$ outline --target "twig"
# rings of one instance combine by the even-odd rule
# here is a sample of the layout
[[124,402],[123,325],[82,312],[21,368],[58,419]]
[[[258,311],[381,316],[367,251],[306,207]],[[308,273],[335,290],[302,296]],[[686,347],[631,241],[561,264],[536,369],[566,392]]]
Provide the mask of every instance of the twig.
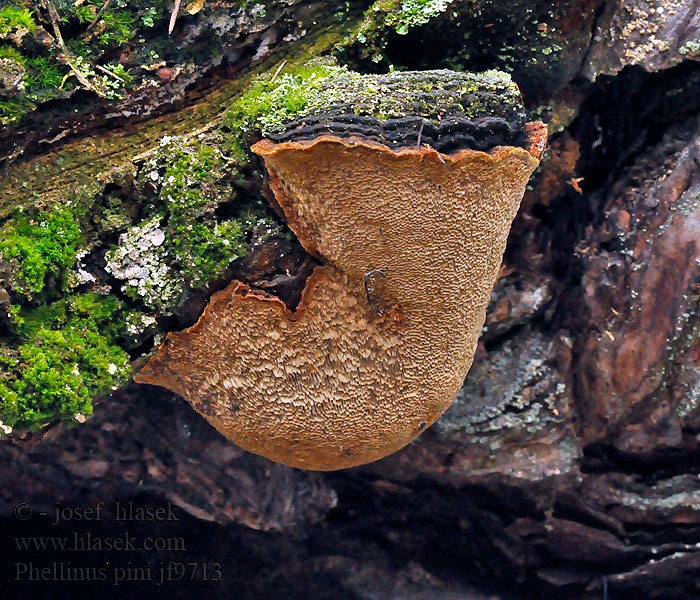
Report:
[[181,0],[175,0],[169,23],[168,31],[168,35],[172,35],[177,18],[180,6]]
[[59,90],[62,90],[66,82],[70,77],[74,75],[74,73],[72,70],[66,74],[62,79],[60,84],[58,87]]
[[422,118],[420,128],[418,134],[416,147],[420,149],[422,139],[422,135],[424,127],[425,122]]
[[84,35],[88,34],[97,24],[107,9],[111,2],[111,0],[106,0],[106,1],[96,14],[94,18],[88,26],[83,34]]
[[123,83],[126,83],[126,81],[115,73],[111,71],[100,65],[95,65],[95,68],[111,76],[119,81]]
[[277,69],[273,75],[273,76],[270,81],[270,83],[273,83],[279,74],[286,64],[288,59],[284,59]]
[[62,35],[58,26],[58,22],[60,18],[55,8],[50,0],[42,0],[42,3],[47,11],[56,37],[58,42],[62,49],[66,47],[62,37]]
[[81,84],[101,97],[105,97],[105,94],[96,88],[79,69],[74,63],[70,52],[66,46],[61,34],[58,24],[60,17],[51,0],[42,0],[42,4],[48,13],[57,42],[60,48],[63,59]]

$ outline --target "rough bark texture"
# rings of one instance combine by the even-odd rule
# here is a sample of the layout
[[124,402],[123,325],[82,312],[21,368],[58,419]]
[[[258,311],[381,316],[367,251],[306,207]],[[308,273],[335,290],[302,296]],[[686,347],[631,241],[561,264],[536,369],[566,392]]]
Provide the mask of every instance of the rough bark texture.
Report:
[[[700,68],[692,60],[697,51],[697,2],[571,2],[560,3],[452,2],[445,12],[402,33],[391,29],[391,2],[368,14],[366,32],[384,32],[362,44],[352,40],[339,55],[357,68],[389,61],[400,67],[503,67],[506,44],[527,105],[552,122],[549,154],[531,184],[514,225],[475,361],[456,402],[434,426],[403,451],[365,467],[325,475],[286,468],[245,453],[223,439],[178,397],[135,383],[99,402],[89,422],[0,442],[0,510],[3,516],[2,563],[11,581],[18,560],[43,566],[66,558],[56,551],[18,551],[13,536],[71,535],[88,531],[98,538],[123,534],[184,537],[187,552],[73,553],[72,566],[174,561],[222,564],[222,579],[207,582],[200,571],[170,587],[142,581],[111,588],[137,597],[288,598],[438,599],[621,598],[690,600],[700,596]],[[97,165],[106,164],[98,144],[123,136],[117,156],[146,150],[148,139],[132,137],[135,124],[115,116],[117,129],[38,148],[36,157],[8,168],[9,184],[34,167],[47,165],[63,151],[95,153]],[[115,521],[114,502],[131,500],[138,506],[161,507],[171,501],[181,519],[176,523]],[[50,524],[55,506],[85,507],[107,502],[103,520]],[[106,588],[93,583],[62,582],[46,594],[30,582],[9,583],[21,593],[54,598],[58,590],[78,596]],[[467,28],[478,43],[467,58],[454,51],[455,32]],[[210,119],[186,111],[167,118],[195,129]],[[324,16],[303,10],[314,3],[287,3],[295,18],[323,21]],[[274,251],[257,250],[264,259],[245,263],[252,273],[277,259]],[[12,510],[19,502],[29,502],[36,515],[22,522]],[[203,84],[196,97],[231,98]],[[162,127],[154,120],[141,125],[158,138]],[[532,52],[547,58],[549,66],[527,60]],[[279,59],[288,51],[277,32]],[[244,50],[249,43],[244,32],[235,35]],[[3,186],[10,203],[18,201],[11,188]]]

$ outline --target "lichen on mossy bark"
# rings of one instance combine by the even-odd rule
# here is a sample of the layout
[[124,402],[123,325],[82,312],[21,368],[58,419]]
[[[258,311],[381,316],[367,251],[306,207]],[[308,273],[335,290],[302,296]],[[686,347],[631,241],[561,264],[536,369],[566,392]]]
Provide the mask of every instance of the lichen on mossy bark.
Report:
[[259,217],[250,213],[234,218],[218,218],[216,212],[223,205],[236,202],[239,196],[234,183],[239,174],[235,166],[230,165],[219,147],[196,140],[184,144],[181,138],[164,137],[158,149],[141,167],[136,181],[138,189],[148,200],[142,210],[143,218],[122,233],[117,244],[107,251],[104,269],[123,283],[122,290],[133,300],[142,302],[146,307],[166,315],[172,314],[188,288],[206,288],[210,281],[222,276],[230,263],[246,253],[245,232]]

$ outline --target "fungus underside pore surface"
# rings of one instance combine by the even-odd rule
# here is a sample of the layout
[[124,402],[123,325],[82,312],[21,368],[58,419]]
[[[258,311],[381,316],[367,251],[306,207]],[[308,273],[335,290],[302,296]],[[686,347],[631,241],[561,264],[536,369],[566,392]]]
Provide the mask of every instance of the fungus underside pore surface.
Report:
[[[196,326],[169,336],[136,377],[136,381],[161,385],[182,395],[227,437],[247,449],[287,464],[308,469],[337,469],[378,459],[402,447],[438,418],[454,398],[470,366],[509,229],[527,181],[536,166],[545,132],[538,124],[525,126],[506,93],[502,104],[484,105],[471,116],[464,96],[481,102],[489,92],[470,74],[472,87],[451,72],[405,73],[379,77],[350,75],[353,96],[370,87],[402,94],[401,81],[433,85],[424,91],[451,105],[439,114],[414,115],[427,122],[471,117],[478,130],[489,131],[506,110],[513,110],[517,118],[505,121],[528,148],[499,145],[488,153],[466,147],[476,138],[447,130],[456,152],[446,155],[421,142],[422,128],[404,114],[392,114],[360,102],[351,108],[337,95],[348,73],[322,64],[310,68],[334,72],[321,84],[300,88],[298,80],[281,81],[277,97],[259,88],[229,114],[230,122],[244,123],[253,114],[271,115],[280,120],[267,122],[267,138],[252,148],[265,159],[271,189],[290,226],[306,250],[324,262],[307,281],[301,303],[293,313],[278,299],[236,282],[214,296]],[[372,117],[370,135],[363,136],[365,121],[357,119],[358,129],[339,130],[358,116]],[[415,127],[418,143],[393,145]],[[331,90],[332,101],[315,106],[316,94]],[[391,106],[397,99],[382,93],[381,107]],[[387,135],[386,123],[399,129],[399,136]],[[322,121],[326,134],[306,127]],[[290,104],[301,95],[302,100],[290,116]]]

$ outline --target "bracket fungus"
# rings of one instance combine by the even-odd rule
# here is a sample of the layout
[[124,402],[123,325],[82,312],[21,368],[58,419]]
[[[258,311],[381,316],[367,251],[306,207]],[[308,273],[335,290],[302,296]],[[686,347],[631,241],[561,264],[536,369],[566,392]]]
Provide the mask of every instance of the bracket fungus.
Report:
[[[403,447],[435,421],[450,405],[470,368],[511,225],[529,177],[537,166],[547,135],[543,123],[527,123],[513,82],[505,81],[505,90],[493,90],[494,76],[435,71],[354,77],[348,99],[292,121],[251,148],[264,159],[275,199],[304,248],[322,262],[308,279],[299,305],[293,312],[278,298],[237,281],[213,296],[199,321],[187,330],[170,334],[135,378],[140,382],[161,385],[183,396],[225,436],[247,450],[302,469],[333,470],[375,461]],[[376,105],[362,104],[369,87],[382,98]],[[386,114],[388,103],[404,112]],[[327,82],[335,90],[344,82]]]

